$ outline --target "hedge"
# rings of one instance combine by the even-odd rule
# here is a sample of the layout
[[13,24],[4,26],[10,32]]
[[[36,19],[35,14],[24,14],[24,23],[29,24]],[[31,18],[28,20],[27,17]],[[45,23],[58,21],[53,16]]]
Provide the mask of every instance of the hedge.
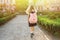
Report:
[[56,32],[60,33],[60,18],[54,19],[49,19],[48,17],[44,16],[38,16],[38,21],[39,25],[43,25],[41,26],[48,31],[53,32],[51,33],[56,33]]
[[15,14],[11,14],[11,15],[0,18],[0,25],[1,25],[8,21],[14,17],[16,16],[16,12]]

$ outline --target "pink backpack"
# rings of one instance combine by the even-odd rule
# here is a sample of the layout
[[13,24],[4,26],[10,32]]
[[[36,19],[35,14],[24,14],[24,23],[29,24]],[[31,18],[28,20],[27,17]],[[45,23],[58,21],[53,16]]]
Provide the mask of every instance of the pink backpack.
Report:
[[36,13],[30,13],[29,22],[30,23],[37,23],[37,17]]

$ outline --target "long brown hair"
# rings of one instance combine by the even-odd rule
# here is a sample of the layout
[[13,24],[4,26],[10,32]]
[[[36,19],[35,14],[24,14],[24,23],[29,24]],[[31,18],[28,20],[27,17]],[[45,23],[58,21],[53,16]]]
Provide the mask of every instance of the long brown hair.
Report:
[[29,13],[33,12],[31,11],[34,10],[34,6],[32,4],[30,7]]

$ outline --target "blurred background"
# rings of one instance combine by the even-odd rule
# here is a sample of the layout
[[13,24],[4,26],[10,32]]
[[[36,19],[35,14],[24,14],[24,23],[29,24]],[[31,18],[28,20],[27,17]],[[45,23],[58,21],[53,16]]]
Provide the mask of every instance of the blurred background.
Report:
[[39,25],[40,25],[45,29],[51,32],[51,33],[60,35],[60,0],[0,0],[0,25],[5,23],[9,20],[16,16],[18,14],[26,14],[25,11],[30,4],[34,4],[34,5],[36,8],[38,12],[37,11],[38,17],[38,21]]

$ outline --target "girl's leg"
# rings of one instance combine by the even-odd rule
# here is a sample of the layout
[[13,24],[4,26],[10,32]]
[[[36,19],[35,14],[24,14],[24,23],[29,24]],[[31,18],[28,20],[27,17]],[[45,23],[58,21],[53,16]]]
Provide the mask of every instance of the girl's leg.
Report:
[[30,27],[31,37],[32,38],[33,38],[34,32],[34,27]]
[[34,31],[34,27],[30,27],[30,32],[33,33]]

